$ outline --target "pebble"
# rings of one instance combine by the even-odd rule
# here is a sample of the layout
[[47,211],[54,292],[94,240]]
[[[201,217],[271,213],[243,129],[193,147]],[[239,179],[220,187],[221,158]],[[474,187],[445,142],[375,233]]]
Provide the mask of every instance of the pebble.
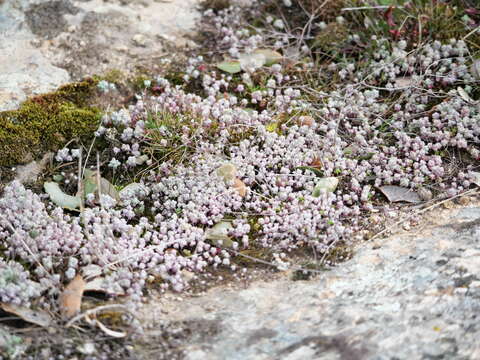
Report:
[[146,47],[147,40],[145,36],[141,34],[135,34],[132,39],[133,42],[136,46],[141,47]]

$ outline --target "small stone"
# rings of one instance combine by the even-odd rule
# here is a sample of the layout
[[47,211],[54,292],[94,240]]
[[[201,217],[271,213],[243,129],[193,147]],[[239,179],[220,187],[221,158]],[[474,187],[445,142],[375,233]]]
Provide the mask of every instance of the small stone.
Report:
[[36,47],[40,47],[42,45],[42,41],[39,39],[32,39],[30,42],[32,46]]
[[469,286],[471,288],[480,288],[480,281],[476,280],[477,281],[472,281]]
[[94,354],[96,350],[95,348],[95,344],[91,342],[87,342],[77,347],[77,350],[81,353],[85,355],[90,355]]
[[437,260],[436,259],[435,264],[438,266],[442,266],[448,263],[448,259],[442,258],[441,258]]
[[437,344],[433,343],[432,344],[428,344],[424,346],[423,350],[425,355],[426,355],[425,358],[442,358],[445,352],[445,350]]
[[135,45],[139,47],[146,47],[146,42],[147,40],[145,36],[141,34],[137,34],[133,36],[132,40]]

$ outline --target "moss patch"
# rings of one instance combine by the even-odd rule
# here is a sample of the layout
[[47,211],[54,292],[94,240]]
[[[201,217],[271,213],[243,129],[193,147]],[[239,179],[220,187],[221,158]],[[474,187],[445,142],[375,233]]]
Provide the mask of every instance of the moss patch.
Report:
[[101,110],[88,105],[96,93],[97,80],[87,79],[81,82],[73,83],[60,87],[57,91],[34,97],[24,102],[18,110],[0,112],[0,166],[10,166],[27,161],[33,156],[39,155],[45,151],[57,149],[70,139],[91,137],[98,124],[101,117]]

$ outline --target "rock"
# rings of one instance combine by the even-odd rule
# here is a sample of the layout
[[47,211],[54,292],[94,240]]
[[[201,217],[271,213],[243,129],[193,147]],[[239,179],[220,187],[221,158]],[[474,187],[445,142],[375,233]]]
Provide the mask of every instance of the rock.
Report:
[[[37,49],[30,42],[32,34],[18,33],[8,31],[5,36],[0,36],[0,111],[14,109],[29,96],[48,92],[69,81],[70,79],[68,72],[54,65]],[[15,62],[10,60],[15,58]],[[2,10],[0,6],[0,14]]]
[[196,19],[200,16],[197,7],[199,0],[165,1],[144,0],[140,1],[110,1],[96,0],[84,1],[62,0],[0,0],[0,111],[14,109],[29,96],[49,92],[68,82],[82,79],[86,76],[105,73],[111,69],[121,70],[125,75],[132,74],[140,65],[156,70],[158,55],[162,53],[165,41],[170,41],[179,46],[185,46],[188,42],[185,35],[193,33]]
[[[480,207],[467,210],[443,210],[442,216],[429,213],[428,218],[436,222],[421,232],[412,231],[375,241],[381,245],[373,248],[370,244],[360,245],[352,259],[309,281],[293,282],[286,276],[253,282],[248,288],[221,286],[210,290],[202,296],[187,298],[181,303],[166,297],[145,306],[141,311],[143,320],[154,328],[157,321],[166,321],[170,324],[184,324],[184,331],[188,330],[188,324],[199,319],[215,323],[217,331],[202,338],[187,338],[175,345],[185,349],[185,359],[239,359],[418,359],[442,359],[479,358],[478,337],[476,313],[480,310],[479,282],[476,276],[480,271],[480,250],[476,234],[480,229],[479,219],[465,222],[462,217],[480,213]],[[448,260],[438,265],[439,258]]]
[[72,4],[69,0],[54,0],[37,4],[33,4],[28,7],[25,13],[25,19],[32,33],[46,39],[51,39],[57,36],[64,31],[68,31],[69,26],[64,16],[66,14],[74,15],[78,13],[79,9]]

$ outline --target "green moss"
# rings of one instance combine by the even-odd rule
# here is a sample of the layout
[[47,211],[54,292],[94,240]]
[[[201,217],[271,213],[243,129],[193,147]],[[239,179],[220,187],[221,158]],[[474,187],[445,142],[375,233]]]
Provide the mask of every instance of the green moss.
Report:
[[140,73],[134,77],[129,80],[130,85],[136,92],[141,91],[145,89],[146,88],[145,83],[145,81],[149,80],[151,81],[152,80],[152,76],[148,76],[150,75],[144,73]]
[[84,138],[92,135],[97,126],[101,116],[100,110],[88,106],[89,101],[95,96],[97,81],[88,79],[81,82],[73,83],[60,87],[57,91],[43,95],[34,97],[24,102],[18,110],[0,112],[0,166],[11,166],[26,161],[29,156],[51,150],[57,149],[67,141],[73,138]]
[[230,0],[204,0],[201,4],[201,5],[205,10],[208,9],[212,9],[216,11],[224,10],[230,6]]
[[320,264],[315,263],[311,262],[305,262],[307,263],[302,263],[301,266],[302,270],[296,270],[292,273],[291,280],[294,281],[304,281],[311,280],[312,277],[318,274],[319,271],[328,271],[325,267]]
[[348,32],[348,28],[344,25],[340,24],[336,22],[328,23],[325,29],[319,32],[313,41],[312,48],[316,51],[320,50],[329,53],[333,53],[341,51],[343,47],[343,44],[347,41],[349,33]]
[[121,71],[117,69],[113,69],[109,71],[104,75],[100,77],[99,76],[99,80],[104,80],[110,82],[110,83],[119,84],[125,81],[126,77],[124,73]]

